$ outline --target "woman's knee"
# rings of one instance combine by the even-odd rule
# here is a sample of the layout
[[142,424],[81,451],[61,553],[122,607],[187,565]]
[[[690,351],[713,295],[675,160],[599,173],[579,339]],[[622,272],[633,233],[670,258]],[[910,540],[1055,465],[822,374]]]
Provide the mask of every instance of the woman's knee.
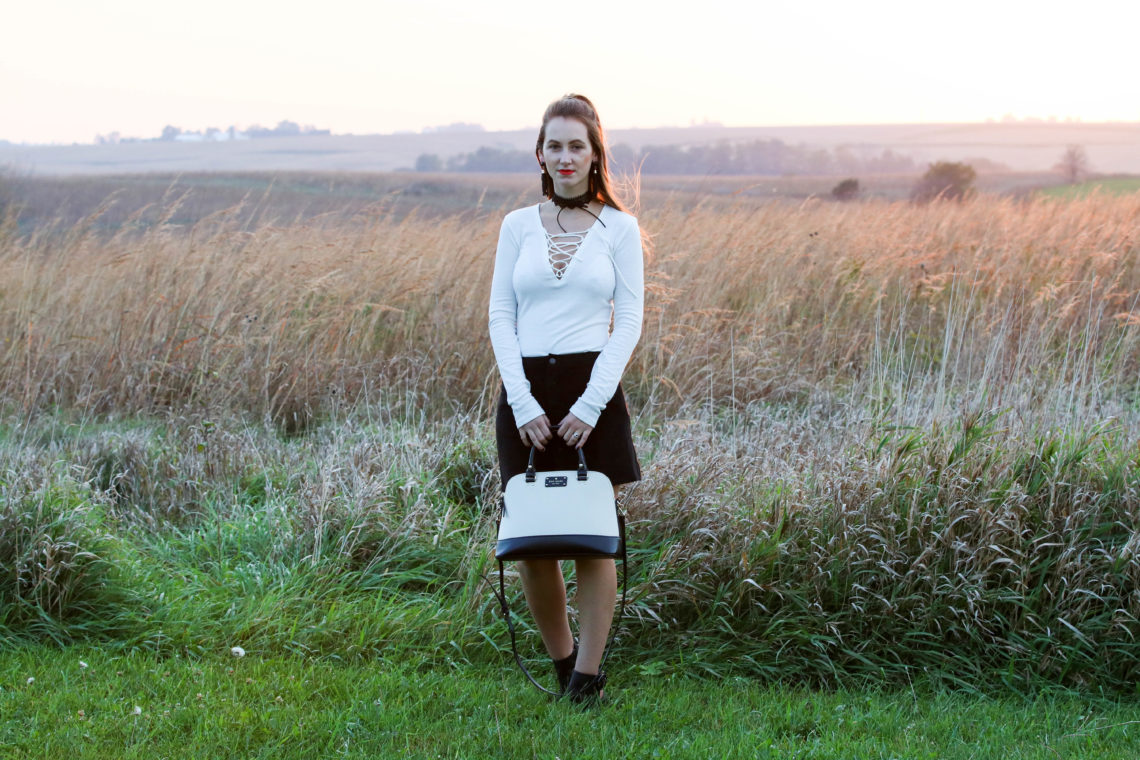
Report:
[[595,575],[616,572],[615,559],[603,557],[601,558],[581,558],[576,561],[576,572],[579,576],[586,575]]
[[558,560],[550,559],[530,559],[517,562],[520,575],[527,581],[540,581],[548,579],[561,578],[561,568]]

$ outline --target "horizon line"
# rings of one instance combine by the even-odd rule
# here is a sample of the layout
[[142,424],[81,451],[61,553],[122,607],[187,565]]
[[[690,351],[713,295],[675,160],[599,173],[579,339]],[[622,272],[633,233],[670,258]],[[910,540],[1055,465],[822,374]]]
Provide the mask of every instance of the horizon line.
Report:
[[[721,122],[711,121],[687,124],[605,127],[608,133],[638,131],[705,129],[739,130],[758,129],[801,129],[857,127],[954,126],[992,126],[999,127],[1030,126],[1140,126],[1140,120],[1112,120],[1087,121],[1077,117],[1047,117],[997,118],[989,117],[984,120],[955,121],[951,120],[924,121],[842,122],[812,123],[775,123],[740,125],[727,125]],[[424,126],[419,130],[397,130],[386,132],[334,132],[327,128],[313,128],[322,134],[303,133],[291,135],[272,135],[260,138],[280,137],[401,137],[435,136],[450,134],[500,134],[538,130],[539,124],[507,129],[487,129],[477,123],[456,122],[452,124]],[[87,142],[39,142],[15,141],[0,136],[0,144],[19,147],[100,147],[106,144],[97,142],[97,138]],[[160,137],[143,137],[132,135],[119,135],[117,139],[126,142],[161,142]],[[224,129],[212,127],[182,129],[183,134],[203,134],[213,128],[226,133],[234,124]],[[242,133],[259,125],[251,125],[235,131]],[[113,130],[106,137],[117,134]]]

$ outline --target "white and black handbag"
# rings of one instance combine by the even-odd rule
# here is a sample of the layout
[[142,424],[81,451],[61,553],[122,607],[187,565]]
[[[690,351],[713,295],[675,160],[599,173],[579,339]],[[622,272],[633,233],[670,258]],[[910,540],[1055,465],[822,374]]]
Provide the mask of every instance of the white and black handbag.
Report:
[[535,472],[532,446],[525,472],[512,477],[505,488],[498,528],[496,559],[505,560],[548,558],[563,559],[587,557],[621,557],[623,537],[611,482],[604,473],[588,471],[582,450],[578,448],[579,466],[577,470]]
[[544,692],[557,694],[538,683],[526,668],[517,650],[515,631],[505,596],[504,562],[529,559],[621,558],[622,562],[622,589],[621,604],[601,663],[607,659],[625,607],[628,575],[624,518],[616,507],[612,483],[604,473],[588,471],[582,449],[578,449],[578,470],[535,471],[532,446],[526,471],[510,478],[504,490],[497,532],[496,555],[499,566],[499,601],[510,632],[512,648],[517,663],[531,683]]

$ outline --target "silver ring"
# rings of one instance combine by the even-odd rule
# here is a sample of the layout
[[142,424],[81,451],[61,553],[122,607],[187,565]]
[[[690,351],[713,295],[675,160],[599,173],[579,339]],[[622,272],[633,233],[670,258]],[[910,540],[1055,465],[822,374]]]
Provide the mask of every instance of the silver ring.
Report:
[[572,437],[573,438],[577,438],[581,437],[581,433],[580,432],[576,432]]

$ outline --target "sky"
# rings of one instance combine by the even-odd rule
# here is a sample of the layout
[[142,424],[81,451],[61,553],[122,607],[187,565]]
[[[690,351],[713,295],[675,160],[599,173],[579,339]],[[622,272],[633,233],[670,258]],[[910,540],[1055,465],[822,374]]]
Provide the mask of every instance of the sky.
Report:
[[1134,51],[1140,4],[1134,0],[1088,0],[1083,3],[959,0],[953,3],[886,0],[705,0],[674,5],[655,0],[586,2],[527,0],[329,0],[310,2],[247,0],[39,0],[6,5],[0,57],[0,140],[34,143],[89,143],[102,134],[155,138],[168,123],[187,130],[274,125],[283,120],[353,134],[391,133],[467,121],[495,130],[535,128],[547,103],[566,92],[581,92],[593,99],[607,128],[677,126],[713,120],[728,126],[977,122],[1002,116],[1140,122],[1140,83]]

